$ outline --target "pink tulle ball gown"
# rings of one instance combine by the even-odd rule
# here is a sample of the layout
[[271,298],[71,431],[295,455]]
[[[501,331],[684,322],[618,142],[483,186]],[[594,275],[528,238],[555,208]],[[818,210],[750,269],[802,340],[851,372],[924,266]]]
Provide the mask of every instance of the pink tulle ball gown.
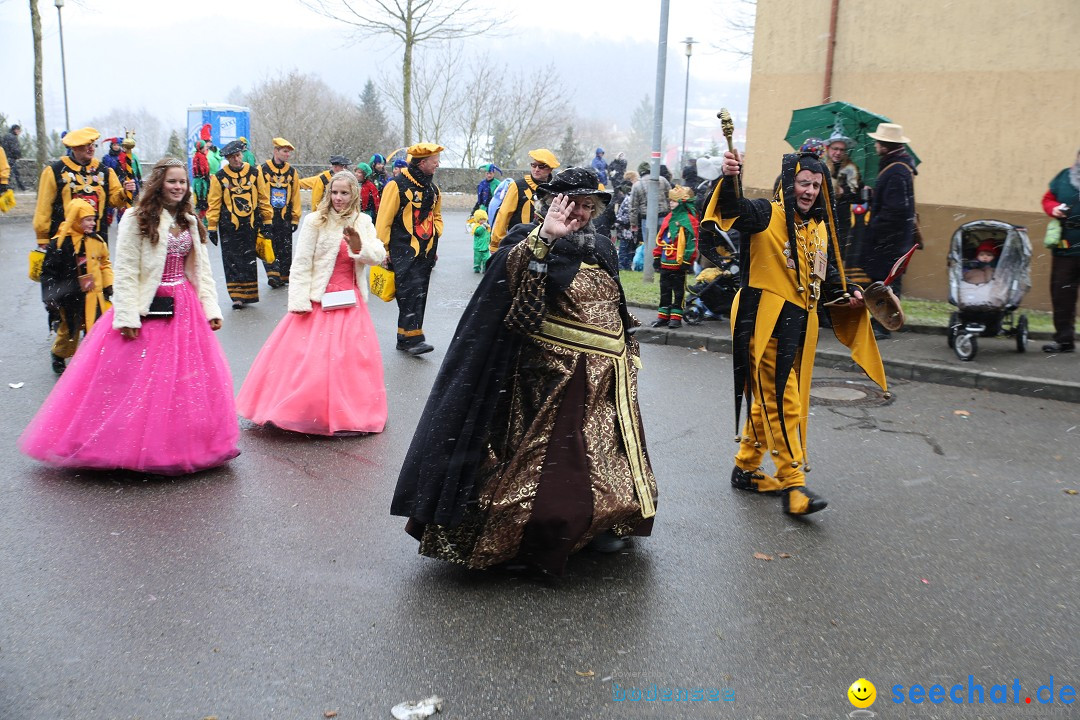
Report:
[[29,456],[53,466],[105,470],[121,469],[154,474],[181,475],[219,466],[238,455],[239,430],[228,364],[191,283],[184,277],[184,257],[191,251],[192,239],[186,230],[178,237],[170,236],[165,271],[156,295],[175,298],[172,318],[143,318],[138,338],[129,340],[112,327],[114,310],[110,308],[94,326],[46,400],[20,438],[19,449]]
[[303,313],[290,312],[282,319],[260,351],[237,397],[237,407],[240,415],[260,425],[268,424],[290,431],[318,435],[377,433],[384,429],[387,418],[387,402],[381,355],[373,323],[356,283],[353,259],[348,256],[346,243],[342,242],[326,292],[353,289],[356,293],[357,305],[324,311],[320,303],[312,302],[312,311]]

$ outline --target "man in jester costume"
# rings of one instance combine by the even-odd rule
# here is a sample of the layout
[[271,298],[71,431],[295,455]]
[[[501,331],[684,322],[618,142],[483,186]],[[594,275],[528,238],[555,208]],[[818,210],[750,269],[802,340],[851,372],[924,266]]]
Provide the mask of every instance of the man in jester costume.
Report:
[[[815,153],[800,153],[784,155],[780,186],[774,199],[744,199],[739,191],[741,159],[736,151],[724,153],[723,175],[709,199],[702,222],[715,222],[724,232],[734,228],[740,232],[741,288],[731,309],[735,390],[736,428],[739,424],[744,397],[749,407],[745,426],[736,439],[740,443],[731,477],[732,486],[740,490],[782,496],[784,512],[798,517],[825,509],[827,501],[806,486],[805,472],[810,470],[806,448],[809,396],[819,328],[818,307],[823,304],[829,311],[835,334],[851,351],[852,359],[885,391],[886,385],[884,370],[860,288],[846,283],[836,234],[828,168]],[[774,477],[764,473],[761,464],[767,451],[777,467]]]

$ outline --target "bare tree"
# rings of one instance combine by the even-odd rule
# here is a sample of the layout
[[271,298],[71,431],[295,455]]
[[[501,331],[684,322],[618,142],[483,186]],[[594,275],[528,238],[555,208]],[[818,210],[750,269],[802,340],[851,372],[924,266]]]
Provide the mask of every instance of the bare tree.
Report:
[[115,108],[103,115],[94,117],[88,124],[100,130],[104,137],[124,137],[126,130],[136,130],[137,153],[142,160],[156,160],[164,154],[168,139],[168,130],[159,118],[148,111],[144,106],[137,110]]
[[343,154],[354,160],[365,159],[375,152],[384,152],[385,127],[377,128],[364,121],[364,114],[356,103],[331,88],[318,77],[293,70],[260,83],[239,98],[241,102],[251,108],[252,137],[258,139],[258,147],[252,149],[257,156],[268,157],[271,151],[270,139],[276,136],[285,137],[297,147],[293,162],[323,164],[333,154]]
[[462,167],[473,167],[482,160],[493,160],[492,156],[482,157],[485,141],[491,135],[492,119],[497,111],[498,95],[492,91],[499,86],[501,78],[501,70],[492,63],[487,55],[484,54],[473,58],[466,75],[468,81],[461,85],[462,90],[455,127],[462,140]]
[[45,121],[43,91],[42,46],[42,38],[41,19],[38,7],[38,0],[30,0],[31,23],[32,27],[34,55],[34,76],[35,112],[37,143],[36,156],[39,168],[44,166],[47,161],[47,146],[48,138]]
[[472,0],[300,0],[301,4],[324,16],[346,24],[360,37],[388,33],[399,39],[403,46],[403,59],[401,73],[401,91],[403,118],[403,145],[410,145],[414,136],[412,100],[413,96],[413,53],[418,46],[434,40],[448,40],[486,34],[502,22],[487,16],[488,8]]
[[517,77],[510,78],[510,83],[501,82],[497,90],[498,107],[505,109],[499,115],[504,128],[504,137],[493,137],[494,143],[505,148],[503,157],[497,159],[511,166],[523,161],[526,149],[542,142],[552,145],[557,144],[563,124],[570,114],[570,105],[562,90],[562,81],[552,64],[537,72],[531,82]]
[[[412,113],[414,117],[414,130],[417,138],[438,142],[445,138],[445,134],[454,124],[461,98],[460,81],[459,75],[464,62],[461,50],[449,42],[443,44],[439,51],[428,55],[413,64],[413,94]],[[393,75],[383,75],[381,82],[383,93],[388,97],[396,99],[395,89],[397,80]],[[395,100],[394,105],[404,114],[404,108]]]
[[[728,12],[723,14],[723,20],[730,34],[727,42],[721,44],[711,43],[711,46],[743,60],[751,59],[756,17],[756,10],[757,0],[738,0],[727,7],[732,9]],[[721,14],[721,10],[716,10],[717,14]]]

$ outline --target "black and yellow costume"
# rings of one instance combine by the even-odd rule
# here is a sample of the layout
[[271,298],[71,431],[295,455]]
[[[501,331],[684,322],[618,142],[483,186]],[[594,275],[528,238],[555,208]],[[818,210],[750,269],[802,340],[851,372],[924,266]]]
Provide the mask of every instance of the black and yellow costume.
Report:
[[313,213],[317,208],[331,181],[334,174],[332,170],[325,170],[317,175],[300,179],[300,188],[311,190],[310,209]]
[[[809,469],[806,450],[809,397],[819,326],[817,308],[821,303],[844,302],[828,308],[836,336],[852,350],[852,357],[883,390],[886,386],[884,371],[866,308],[851,308],[844,299],[848,290],[841,263],[833,218],[829,173],[814,154],[792,154],[784,157],[781,189],[773,200],[739,198],[732,178],[722,177],[708,202],[703,221],[715,221],[722,230],[739,229],[742,284],[731,310],[737,427],[744,397],[748,403],[748,416],[735,460],[732,484],[741,489],[783,493],[785,512],[802,515],[825,507],[824,501],[806,489],[804,470]],[[803,169],[823,175],[822,190],[806,218],[795,209],[794,177]],[[767,449],[776,464],[775,478],[757,471]]]
[[440,190],[429,175],[423,175],[415,161],[386,184],[382,192],[376,224],[377,235],[386,247],[395,277],[398,312],[397,344],[401,348],[425,342],[423,326],[430,274],[435,262],[439,238],[443,230]]
[[49,314],[50,326],[56,330],[56,337],[51,348],[55,368],[59,373],[63,368],[62,360],[70,359],[77,350],[81,338],[109,308],[113,287],[113,273],[107,243],[95,233],[84,234],[80,227],[81,220],[95,213],[90,203],[77,199],[69,203],[64,222],[58,228],[57,235],[48,242],[40,278],[43,301]]
[[301,218],[300,180],[296,170],[287,162],[279,166],[271,159],[263,163],[258,170],[259,209],[261,217],[263,234],[271,240],[275,258],[274,263],[264,263],[269,285],[274,288],[288,282],[292,258],[292,236]]
[[124,189],[115,172],[95,158],[87,166],[79,165],[70,157],[66,156],[44,168],[39,179],[37,202],[33,222],[35,234],[39,245],[46,245],[64,221],[67,207],[72,200],[77,198],[87,201],[95,211],[97,220],[95,233],[107,241],[107,223],[103,220],[108,207],[119,208],[130,208],[130,202]]
[[533,222],[533,198],[538,184],[528,172],[523,178],[518,179],[512,184],[508,186],[497,215],[492,224],[490,251],[493,255],[511,228],[520,223],[527,224]]
[[256,237],[261,222],[258,215],[259,203],[258,172],[246,163],[238,170],[233,170],[227,163],[215,174],[211,176],[206,219],[209,231],[219,233],[227,290],[232,301],[248,304],[259,301],[257,262],[255,247]]

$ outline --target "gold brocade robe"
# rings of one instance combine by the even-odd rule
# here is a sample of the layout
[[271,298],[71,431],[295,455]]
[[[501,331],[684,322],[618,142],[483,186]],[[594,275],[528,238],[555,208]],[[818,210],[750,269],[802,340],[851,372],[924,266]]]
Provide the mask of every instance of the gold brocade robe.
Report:
[[[587,459],[587,480],[592,499],[592,508],[567,507],[568,514],[586,513],[588,529],[573,543],[572,552],[580,549],[595,536],[610,529],[618,535],[647,534],[652,522],[645,520],[635,484],[634,462],[626,450],[639,442],[644,484],[650,500],[648,513],[657,498],[656,482],[645,452],[637,406],[636,346],[625,348],[629,396],[634,411],[637,437],[624,437],[626,425],[620,422],[617,394],[621,388],[616,358],[580,351],[532,336],[523,342],[511,388],[495,414],[476,507],[456,529],[427,525],[419,550],[422,554],[480,569],[516,558],[533,511],[545,462],[551,462],[553,432],[561,412],[583,412],[580,426]],[[619,286],[603,269],[583,263],[567,290],[548,302],[547,315],[604,329],[617,337],[623,337]],[[524,241],[513,248],[506,264],[512,287],[530,258]],[[584,373],[584,404],[563,402],[577,373]]]

